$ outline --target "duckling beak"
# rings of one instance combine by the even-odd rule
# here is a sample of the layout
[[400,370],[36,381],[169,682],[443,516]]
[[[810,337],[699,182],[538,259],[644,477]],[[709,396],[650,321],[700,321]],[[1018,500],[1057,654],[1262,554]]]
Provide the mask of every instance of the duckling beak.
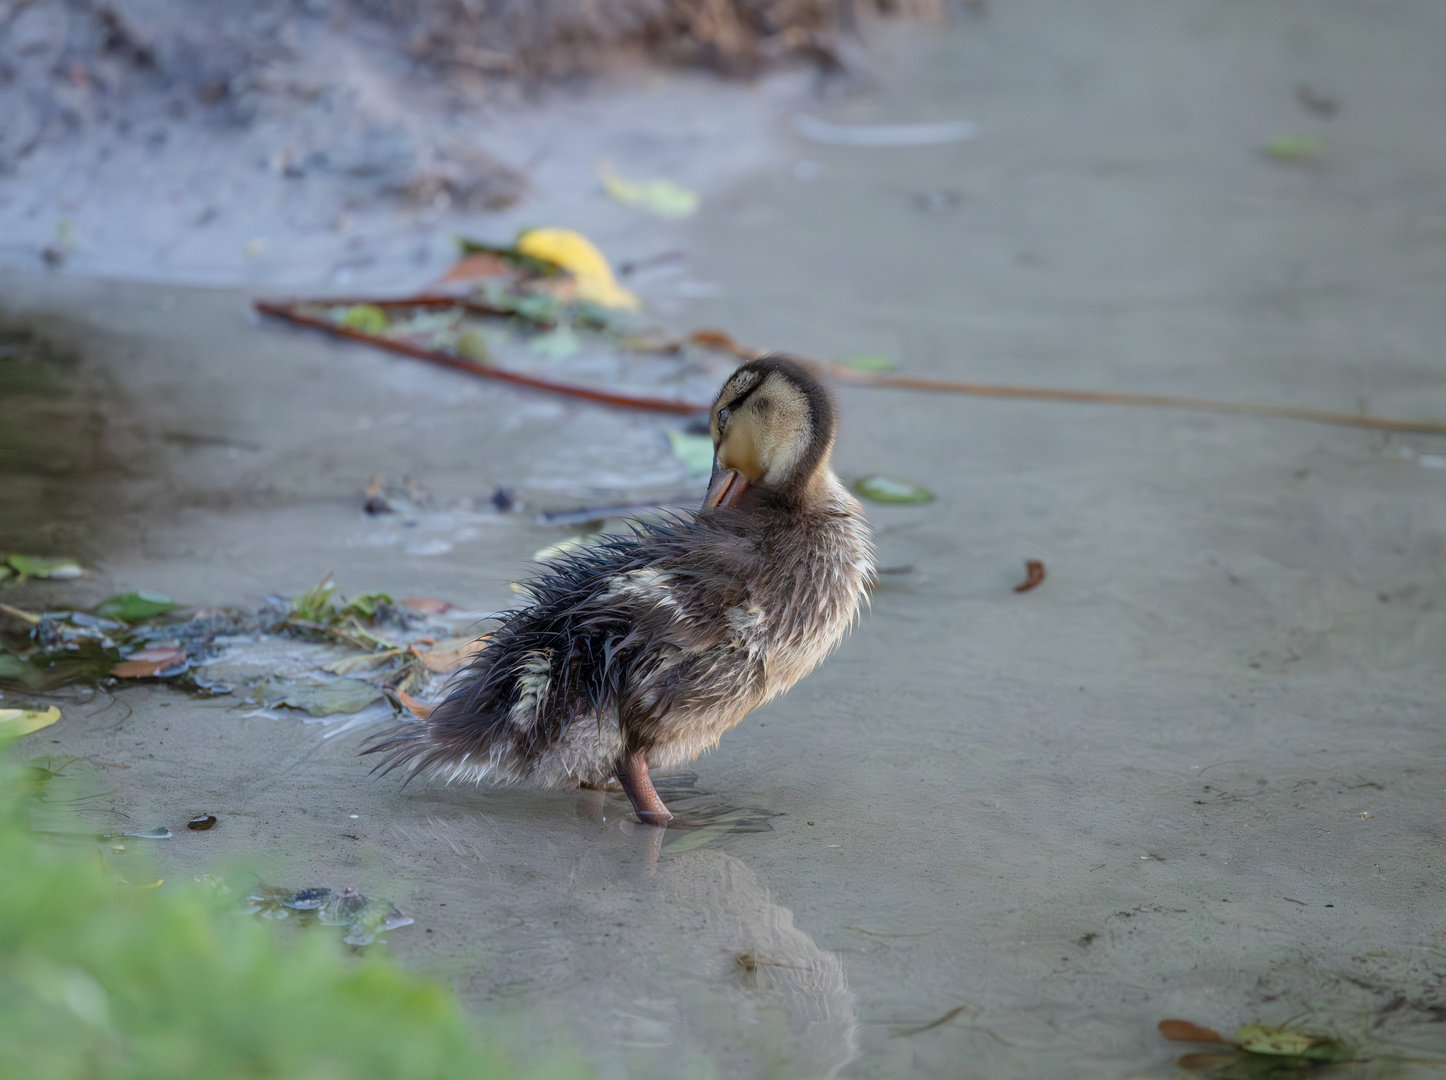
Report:
[[731,469],[720,469],[715,465],[709,487],[703,504],[705,508],[731,507],[737,503],[748,487],[748,481],[741,472]]

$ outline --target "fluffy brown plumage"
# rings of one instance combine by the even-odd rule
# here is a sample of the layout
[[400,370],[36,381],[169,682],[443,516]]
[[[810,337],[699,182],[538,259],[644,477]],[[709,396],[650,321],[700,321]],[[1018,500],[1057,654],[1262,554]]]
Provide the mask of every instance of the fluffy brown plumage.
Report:
[[815,667],[842,637],[856,614],[873,570],[873,548],[862,510],[829,468],[836,424],[829,394],[800,364],[772,355],[743,365],[727,381],[710,411],[716,462],[708,497],[698,512],[632,526],[632,531],[560,557],[526,586],[533,603],[506,616],[430,718],[398,727],[374,740],[364,752],[385,754],[378,769],[404,767],[419,777],[561,786],[598,785],[617,775],[643,821],[661,823],[671,817],[651,786],[647,768],[673,768],[700,755],[755,707],[781,693]]

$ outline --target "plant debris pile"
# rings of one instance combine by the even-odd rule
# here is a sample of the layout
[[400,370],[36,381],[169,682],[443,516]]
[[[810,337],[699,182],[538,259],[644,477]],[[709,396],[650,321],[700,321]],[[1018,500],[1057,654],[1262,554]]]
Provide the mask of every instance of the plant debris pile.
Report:
[[185,609],[160,593],[138,592],[111,597],[90,611],[62,609],[34,613],[0,603],[0,689],[41,695],[72,684],[117,686],[134,680],[161,680],[204,695],[236,695],[264,709],[295,708],[319,719],[358,713],[374,704],[408,705],[414,694],[430,695],[480,647],[475,635],[463,633],[477,621],[477,614],[451,613],[449,605],[422,597],[396,604],[384,593],[366,593],[344,601],[328,578],[296,599],[271,598],[257,609],[227,608]]

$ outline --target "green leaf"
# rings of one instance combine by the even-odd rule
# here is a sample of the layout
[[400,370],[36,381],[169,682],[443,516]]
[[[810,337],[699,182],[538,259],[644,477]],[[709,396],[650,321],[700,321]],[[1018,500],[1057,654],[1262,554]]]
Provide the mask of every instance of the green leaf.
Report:
[[1282,161],[1315,159],[1321,157],[1325,151],[1324,141],[1316,136],[1304,134],[1293,134],[1276,137],[1267,142],[1263,149],[1267,156]]
[[528,343],[529,352],[552,359],[562,359],[573,355],[579,351],[581,343],[576,333],[568,323],[559,323],[553,330],[534,336]]
[[700,204],[700,198],[697,193],[665,178],[646,181],[631,181],[617,175],[605,166],[601,166],[598,171],[605,190],[610,197],[621,204],[665,217],[686,217],[696,212]]
[[894,370],[895,364],[891,358],[885,355],[869,354],[854,357],[840,361],[840,366],[860,373],[880,373]]
[[62,558],[52,559],[11,553],[5,560],[13,570],[23,577],[57,580],[72,580],[84,576],[84,571],[75,560]]
[[131,623],[137,622],[163,614],[176,609],[179,605],[163,594],[143,590],[110,597],[95,608],[95,614]]
[[337,616],[332,596],[336,590],[336,586],[330,583],[331,576],[329,573],[321,582],[306,593],[292,600],[290,616],[293,620],[324,625],[329,623]]
[[857,493],[870,500],[881,503],[902,504],[925,503],[934,500],[934,495],[928,489],[910,482],[879,475],[871,475],[857,479],[853,486]]
[[314,716],[355,713],[383,697],[381,690],[369,683],[355,679],[339,679],[328,682],[286,684],[272,682],[263,684],[258,692],[261,703],[268,707],[283,706],[303,710]]
[[43,674],[32,665],[19,657],[10,654],[0,653],[0,682],[24,688],[36,687],[45,681]]
[[491,353],[485,337],[478,330],[469,328],[461,332],[456,339],[455,351],[459,355],[480,363],[487,363],[491,361]]
[[388,594],[380,592],[361,594],[354,598],[343,607],[338,614],[343,617],[348,615],[355,616],[371,621],[375,620],[379,604],[392,604],[392,599]]
[[1243,1050],[1258,1054],[1299,1058],[1321,1062],[1345,1061],[1353,1057],[1355,1052],[1352,1048],[1329,1036],[1260,1024],[1239,1028],[1237,1038]]
[[670,429],[668,436],[674,456],[682,463],[691,475],[705,475],[710,473],[713,467],[715,451],[711,437],[707,435],[697,435]]
[[388,331],[390,323],[386,312],[379,307],[369,304],[359,304],[346,308],[338,309],[340,313],[334,312],[334,316],[339,326],[375,336],[383,335]]

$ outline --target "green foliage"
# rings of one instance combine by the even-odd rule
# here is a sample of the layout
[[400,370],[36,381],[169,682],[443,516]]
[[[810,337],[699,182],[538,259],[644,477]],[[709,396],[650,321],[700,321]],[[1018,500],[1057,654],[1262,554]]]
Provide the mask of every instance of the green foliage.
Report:
[[102,602],[94,611],[98,615],[132,623],[155,617],[176,609],[179,605],[163,594],[144,590],[135,592],[113,596]]
[[[0,1001],[0,1079],[93,1080],[304,1080],[503,1080],[524,1074],[478,1040],[459,1008],[442,987],[401,970],[381,952],[348,957],[333,935],[297,935],[279,941],[275,925],[253,920],[209,886],[189,883],[152,888],[126,885],[104,868],[95,851],[43,842],[28,830],[24,794],[35,794],[14,765],[0,755]],[[575,1067],[547,1070],[546,1076],[579,1076]]]
[[384,310],[372,304],[358,304],[347,308],[339,309],[336,319],[339,326],[375,336],[386,335],[390,325],[388,316]]

